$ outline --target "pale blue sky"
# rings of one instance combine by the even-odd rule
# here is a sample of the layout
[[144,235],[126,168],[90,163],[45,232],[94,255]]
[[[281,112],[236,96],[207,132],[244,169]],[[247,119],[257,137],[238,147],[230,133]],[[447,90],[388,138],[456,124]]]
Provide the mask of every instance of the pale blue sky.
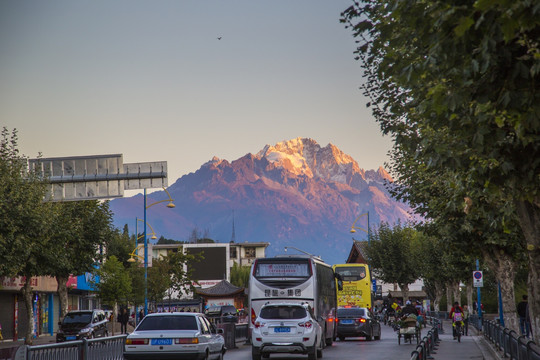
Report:
[[355,44],[351,31],[339,23],[340,12],[351,4],[351,0],[276,0],[272,1],[130,0],[42,1],[6,0],[0,2],[0,125],[19,129],[19,147],[23,154],[34,158],[40,151],[46,157],[93,155],[122,153],[126,162],[168,161],[169,185],[181,176],[194,171],[214,156],[232,161],[248,153],[256,153],[266,145],[298,137],[311,137],[322,146],[332,143],[357,160],[362,168],[375,169],[386,161],[391,139],[382,136],[368,109],[359,87],[362,81],[360,65],[354,59]]

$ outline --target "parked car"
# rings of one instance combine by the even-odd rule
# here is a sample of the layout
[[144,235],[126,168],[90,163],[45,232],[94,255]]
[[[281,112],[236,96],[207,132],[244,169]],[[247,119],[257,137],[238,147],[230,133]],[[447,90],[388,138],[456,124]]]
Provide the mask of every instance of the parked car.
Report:
[[324,346],[324,339],[321,328],[317,321],[313,318],[312,313],[308,307],[297,303],[266,303],[261,309],[258,317],[256,318],[252,332],[252,360],[260,360],[261,356],[265,358],[269,357],[271,353],[285,353],[308,354],[308,360],[314,360],[322,356],[322,350]]
[[72,311],[68,312],[62,321],[58,323],[59,327],[56,337],[56,341],[60,342],[78,340],[85,338],[104,337],[108,336],[107,324],[108,322],[104,310],[82,310],[78,311]]
[[342,341],[347,337],[366,337],[366,340],[370,341],[374,338],[376,340],[380,340],[381,334],[381,327],[379,322],[368,308],[351,307],[353,308],[339,308],[337,311],[338,326],[337,327],[337,336]]
[[212,322],[216,323],[227,322],[238,323],[238,312],[236,308],[232,305],[220,305],[218,306],[213,306],[207,307],[209,308],[205,310],[205,314]]
[[190,358],[197,359],[217,359],[222,360],[226,350],[223,335],[223,330],[215,328],[203,314],[197,313],[173,312],[175,313],[156,313],[148,314],[137,326],[132,333],[127,336],[124,351],[125,360],[136,359],[155,359],[159,358],[178,359]]

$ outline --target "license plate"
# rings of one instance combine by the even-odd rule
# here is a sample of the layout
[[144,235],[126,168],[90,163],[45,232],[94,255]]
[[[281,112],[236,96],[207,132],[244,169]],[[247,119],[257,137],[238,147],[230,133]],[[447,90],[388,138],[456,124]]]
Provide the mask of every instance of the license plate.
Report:
[[68,340],[76,340],[76,336],[68,336],[67,335],[66,340],[70,341]]
[[275,327],[274,330],[275,333],[290,333],[290,327]]
[[350,324],[353,324],[353,320],[340,320],[341,324],[348,324],[346,325]]
[[172,345],[172,339],[163,339],[159,338],[161,339],[152,339],[151,341],[151,345]]

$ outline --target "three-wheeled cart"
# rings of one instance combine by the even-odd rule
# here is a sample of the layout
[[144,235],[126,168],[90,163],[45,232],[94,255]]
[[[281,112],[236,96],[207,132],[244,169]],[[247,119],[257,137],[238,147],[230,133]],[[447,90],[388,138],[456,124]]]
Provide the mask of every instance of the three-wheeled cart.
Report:
[[416,344],[419,344],[421,337],[421,331],[420,326],[416,320],[417,319],[408,318],[404,320],[403,319],[398,330],[398,344],[401,344],[402,337],[405,344],[408,340],[412,344],[413,339],[416,339]]

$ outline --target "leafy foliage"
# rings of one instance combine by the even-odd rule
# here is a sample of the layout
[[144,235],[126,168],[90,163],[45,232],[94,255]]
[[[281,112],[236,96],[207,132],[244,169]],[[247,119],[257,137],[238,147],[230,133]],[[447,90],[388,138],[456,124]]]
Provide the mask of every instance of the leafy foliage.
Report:
[[249,286],[249,282],[251,266],[247,265],[248,266],[240,266],[235,262],[232,267],[230,273],[231,284],[232,284],[238,287],[242,287],[246,288]]
[[104,303],[113,306],[119,302],[125,303],[129,300],[132,289],[131,279],[129,273],[115,256],[110,256],[101,267],[95,270],[95,276],[92,282],[93,287],[96,289],[100,297]]
[[13,130],[11,134],[5,126],[2,131],[0,143],[0,276],[30,276],[51,275],[52,271],[50,265],[54,260],[55,256],[53,244],[51,237],[51,227],[50,220],[52,213],[51,205],[43,202],[46,189],[45,184],[37,173],[27,171],[27,158],[19,154],[17,130]]
[[387,283],[398,283],[402,289],[406,286],[415,282],[421,276],[420,267],[420,259],[417,242],[417,232],[412,228],[403,226],[398,224],[392,228],[387,223],[382,223],[370,236],[370,241],[367,245],[366,252],[367,252],[368,262],[372,267],[373,271],[377,278]]

